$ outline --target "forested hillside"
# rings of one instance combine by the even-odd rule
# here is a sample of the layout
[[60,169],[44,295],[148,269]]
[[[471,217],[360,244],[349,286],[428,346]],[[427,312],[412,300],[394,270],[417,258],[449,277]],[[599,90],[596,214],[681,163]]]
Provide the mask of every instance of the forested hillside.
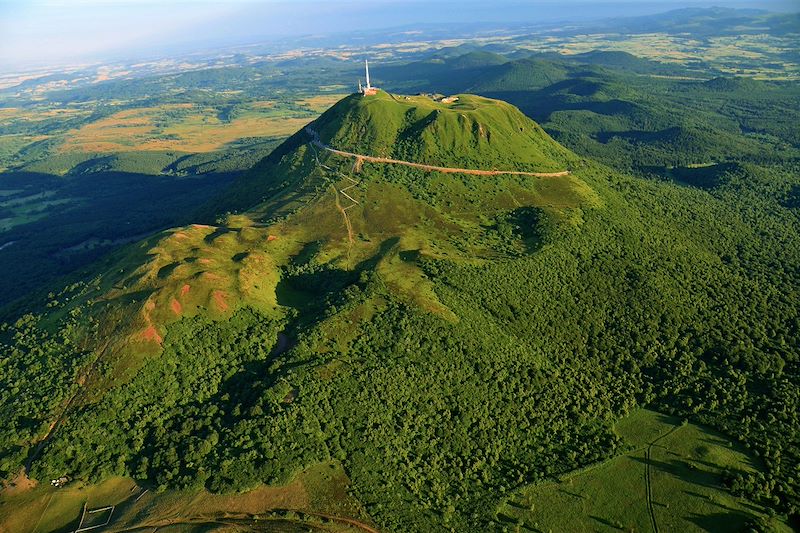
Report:
[[[495,509],[520,489],[621,454],[629,446],[614,430],[614,422],[642,405],[714,428],[743,443],[758,469],[730,469],[714,482],[754,504],[749,514],[731,517],[736,525],[767,523],[771,512],[794,517],[798,504],[798,387],[800,219],[792,199],[798,179],[789,161],[779,170],[744,160],[700,169],[671,169],[670,179],[646,180],[567,152],[511,106],[465,95],[459,105],[380,94],[374,97],[347,97],[311,125],[324,144],[358,153],[406,157],[425,162],[445,157],[443,139],[457,151],[498,132],[514,147],[518,165],[540,165],[544,153],[572,171],[559,177],[446,174],[353,160],[313,144],[314,136],[302,129],[254,169],[229,198],[247,209],[215,226],[188,226],[160,234],[111,257],[90,277],[52,295],[47,305],[3,326],[7,357],[3,372],[3,473],[12,477],[28,459],[35,479],[68,477],[95,483],[114,475],[129,476],[153,490],[245,491],[266,483],[286,483],[307,466],[331,460],[342,462],[353,492],[377,527],[390,531],[489,530],[509,527]],[[494,170],[502,161],[490,145],[474,151],[470,165]]]

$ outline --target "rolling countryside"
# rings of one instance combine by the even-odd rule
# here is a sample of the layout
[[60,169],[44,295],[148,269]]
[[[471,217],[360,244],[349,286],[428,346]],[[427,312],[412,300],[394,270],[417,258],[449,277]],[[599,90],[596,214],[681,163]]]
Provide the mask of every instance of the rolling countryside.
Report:
[[[791,532],[800,527],[800,54],[800,17],[790,10],[693,7],[639,14],[602,9],[605,17],[564,12],[551,23],[509,3],[518,20],[488,22],[429,19],[388,26],[284,35],[278,40],[245,44],[247,20],[239,19],[243,42],[215,41],[211,30],[191,53],[163,45],[163,58],[110,59],[70,66],[0,68],[0,419],[0,533],[243,532]],[[338,16],[296,4],[299,20],[329,27]],[[253,20],[266,3],[240,5]],[[366,3],[332,3],[345,14]],[[467,1],[459,20],[480,7]],[[397,8],[379,3],[370,14]],[[194,2],[199,14],[216,8]]]

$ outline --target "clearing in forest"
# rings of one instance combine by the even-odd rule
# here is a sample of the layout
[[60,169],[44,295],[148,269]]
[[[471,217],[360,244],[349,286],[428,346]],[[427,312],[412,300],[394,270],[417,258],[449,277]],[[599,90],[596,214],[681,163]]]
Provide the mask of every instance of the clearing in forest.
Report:
[[[498,520],[519,526],[519,531],[616,531],[660,532],[677,531],[687,532],[739,531],[752,519],[768,517],[766,510],[731,494],[722,485],[722,476],[726,470],[752,472],[759,466],[728,438],[698,425],[684,424],[678,419],[647,410],[639,410],[618,422],[615,431],[632,447],[629,452],[597,465],[565,475],[557,482],[549,482],[524,489],[504,502],[498,510]],[[775,531],[791,531],[787,526],[773,519]]]

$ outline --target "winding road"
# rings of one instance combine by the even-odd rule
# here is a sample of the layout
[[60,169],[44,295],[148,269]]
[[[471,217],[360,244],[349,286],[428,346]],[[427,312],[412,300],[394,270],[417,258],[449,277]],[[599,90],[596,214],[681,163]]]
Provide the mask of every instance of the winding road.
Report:
[[489,176],[498,175],[514,175],[538,177],[559,177],[569,175],[570,171],[566,170],[557,172],[530,172],[520,171],[498,170],[467,169],[463,168],[445,167],[424,164],[389,158],[371,156],[335,149],[321,142],[317,133],[309,127],[305,128],[306,133],[311,136],[312,144],[319,148],[340,156],[347,157],[356,158],[359,169],[360,165],[363,161],[375,163],[396,164],[416,168],[428,171],[446,173],[454,173]]

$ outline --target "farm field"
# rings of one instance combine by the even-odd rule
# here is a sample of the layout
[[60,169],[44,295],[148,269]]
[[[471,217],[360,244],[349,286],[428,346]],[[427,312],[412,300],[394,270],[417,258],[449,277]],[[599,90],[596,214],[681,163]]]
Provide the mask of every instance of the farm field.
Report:
[[522,45],[531,50],[541,52],[556,52],[567,56],[599,50],[627,52],[636,56],[669,64],[690,66],[702,64],[730,75],[739,75],[768,80],[787,80],[800,78],[800,63],[782,58],[787,44],[784,38],[765,35],[719,36],[701,39],[689,34],[647,33],[636,35],[605,34],[598,33],[545,39],[538,42],[534,41]]
[[91,116],[90,105],[75,105],[56,107],[52,104],[35,105],[24,108],[0,108],[0,164],[9,167],[25,162],[24,150],[47,140],[47,151],[60,156],[71,153],[101,154],[125,152],[174,152],[195,153],[210,152],[243,144],[251,144],[261,139],[272,139],[285,137],[295,132],[344,95],[338,94],[299,96],[296,101],[235,99],[224,104],[166,103],[161,105],[137,106],[135,102],[113,102],[99,117]]
[[236,116],[231,118],[221,117],[218,108],[188,104],[180,104],[128,109],[70,131],[66,132],[64,142],[57,148],[61,152],[77,151],[88,152],[150,151],[208,152],[221,149],[244,138],[271,138],[288,136],[307,124],[314,116],[311,105],[308,110],[287,108],[273,102],[254,102],[237,108]]
[[579,471],[562,476],[558,482],[550,482],[524,489],[499,507],[498,519],[515,525],[517,531],[648,531],[717,532],[738,531],[759,520],[769,523],[773,531],[792,531],[789,527],[775,520],[770,521],[766,509],[732,495],[722,484],[727,472],[753,473],[760,468],[744,449],[723,436],[700,426],[642,408],[618,422],[614,429],[630,448],[625,454]]

